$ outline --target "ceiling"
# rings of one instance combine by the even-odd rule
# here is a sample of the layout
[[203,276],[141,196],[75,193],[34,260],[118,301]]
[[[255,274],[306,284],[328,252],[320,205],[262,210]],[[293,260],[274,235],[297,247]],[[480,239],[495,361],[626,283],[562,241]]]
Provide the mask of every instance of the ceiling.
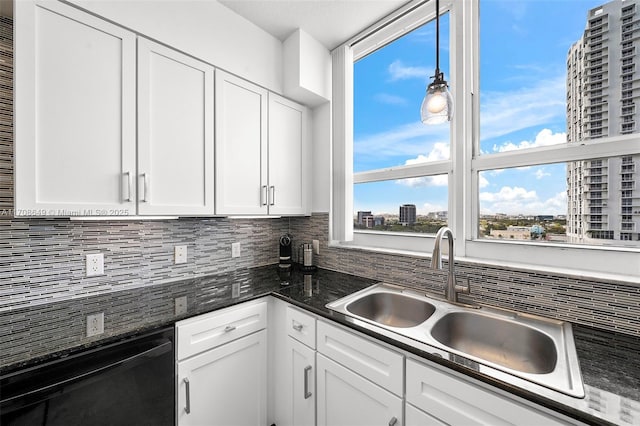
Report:
[[336,47],[408,2],[410,0],[217,0],[222,4],[253,23],[278,39],[283,41],[298,28],[302,29],[330,50]]

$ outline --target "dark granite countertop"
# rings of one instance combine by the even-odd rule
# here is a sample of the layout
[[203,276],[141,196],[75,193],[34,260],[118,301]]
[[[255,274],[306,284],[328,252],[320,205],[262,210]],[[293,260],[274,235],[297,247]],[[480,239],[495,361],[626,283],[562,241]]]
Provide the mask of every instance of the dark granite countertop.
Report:
[[[378,333],[375,327],[363,327],[343,315],[327,309],[326,304],[376,283],[372,280],[327,270],[319,270],[310,276],[296,272],[285,278],[280,277],[276,265],[240,270],[223,274],[189,279],[51,303],[11,310],[0,314],[0,376],[31,365],[91,347],[108,343],[153,329],[171,324],[179,320],[268,295],[272,295],[328,319],[369,335],[395,347],[452,369],[589,424],[640,424],[640,338],[573,324],[573,329],[586,395],[582,400],[540,387],[539,392],[529,387],[522,388],[468,367],[469,361],[453,354],[447,359],[442,357],[442,350],[436,355],[426,344],[413,344],[405,339],[394,338],[393,333]],[[92,339],[84,338],[84,319],[86,315],[98,311],[105,311],[105,334]],[[174,298],[187,295],[188,305],[187,314],[176,316],[174,312]]]

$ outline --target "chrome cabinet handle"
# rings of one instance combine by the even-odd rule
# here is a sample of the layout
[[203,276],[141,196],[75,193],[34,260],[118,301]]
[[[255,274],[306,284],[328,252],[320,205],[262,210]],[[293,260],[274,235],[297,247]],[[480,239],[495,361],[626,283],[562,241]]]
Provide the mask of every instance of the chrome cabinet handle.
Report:
[[131,195],[132,191],[131,184],[132,186],[131,172],[128,171],[123,173],[123,177],[126,176],[126,183],[125,185],[127,189],[127,195],[125,198],[123,195],[123,201],[127,202],[131,202]]
[[226,333],[230,332],[236,329],[236,326],[227,325],[224,330],[225,334]]
[[270,199],[269,205],[273,206],[274,204],[275,206],[275,186],[270,186],[269,189],[269,201]]
[[183,380],[185,384],[186,390],[186,402],[185,411],[188,415],[190,412],[190,384],[188,378],[184,378]]
[[302,325],[304,324],[295,324],[291,327],[293,327],[293,329],[299,332],[301,332],[304,326]]
[[312,395],[312,394],[309,390],[309,374],[312,370],[312,366],[310,365],[304,368],[304,399],[309,399]]
[[143,195],[140,201],[143,202],[147,202],[148,182],[148,175],[147,173],[143,173],[141,174],[143,181]]
[[262,206],[266,206],[268,203],[268,187],[265,185],[261,187],[260,202]]
[[388,424],[390,426],[395,426],[397,423],[397,419],[396,417],[392,417]]

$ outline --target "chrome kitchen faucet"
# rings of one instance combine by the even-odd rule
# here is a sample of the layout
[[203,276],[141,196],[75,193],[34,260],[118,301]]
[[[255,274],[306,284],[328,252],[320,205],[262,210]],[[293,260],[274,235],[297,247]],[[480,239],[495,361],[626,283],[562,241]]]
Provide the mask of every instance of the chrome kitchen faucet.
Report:
[[448,237],[448,273],[447,284],[445,288],[445,296],[448,301],[458,303],[458,293],[470,294],[470,289],[469,285],[465,286],[456,285],[456,280],[454,266],[454,238],[452,230],[447,227],[441,227],[436,234],[434,248],[432,253],[431,264],[431,269],[442,269],[442,254],[440,246],[441,242],[445,235]]

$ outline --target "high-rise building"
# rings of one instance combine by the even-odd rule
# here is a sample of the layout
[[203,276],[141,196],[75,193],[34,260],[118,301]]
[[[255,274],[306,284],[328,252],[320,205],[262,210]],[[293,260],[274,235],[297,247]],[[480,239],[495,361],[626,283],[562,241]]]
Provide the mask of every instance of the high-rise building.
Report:
[[365,224],[364,221],[366,217],[368,217],[372,216],[372,212],[370,211],[358,211],[357,214],[357,225],[363,226]]
[[[570,48],[567,58],[567,139],[569,143],[586,143],[599,138],[640,132],[640,61],[637,55],[640,51],[640,0],[615,0],[592,9],[588,12],[586,28],[581,38]],[[567,237],[570,242],[597,244],[606,244],[606,240],[616,240],[616,245],[624,244],[637,245],[638,243],[620,243],[620,241],[640,241],[640,190],[637,169],[640,164],[640,155],[628,155],[567,163]]]
[[413,204],[405,204],[400,206],[399,211],[399,220],[400,224],[405,225],[410,225],[416,223],[416,206]]

